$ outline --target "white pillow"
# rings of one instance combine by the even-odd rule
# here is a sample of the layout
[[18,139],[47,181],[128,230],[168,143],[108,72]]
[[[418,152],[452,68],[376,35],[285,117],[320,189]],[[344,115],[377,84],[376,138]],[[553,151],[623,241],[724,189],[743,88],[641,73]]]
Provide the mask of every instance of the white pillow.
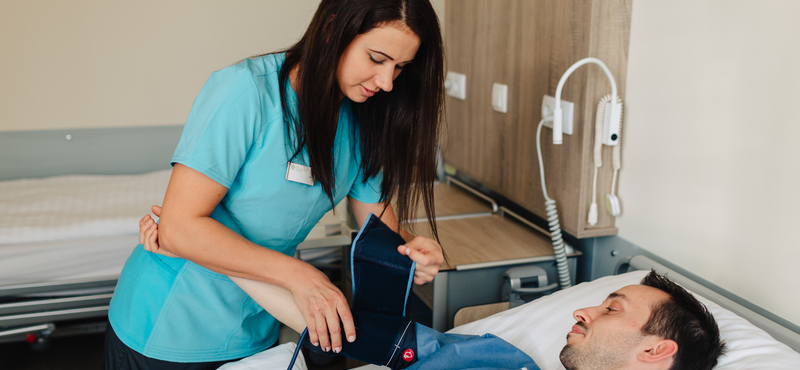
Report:
[[[572,313],[579,308],[600,305],[609,294],[625,286],[638,284],[649,271],[635,271],[625,274],[601,278],[591,282],[584,283],[539,299],[519,307],[452,329],[451,333],[482,335],[486,333],[495,334],[524,351],[544,370],[564,370],[558,359],[560,351],[566,343],[566,336],[575,322]],[[717,321],[721,332],[721,337],[727,344],[727,352],[721,357],[715,370],[753,370],[758,369],[785,370],[797,370],[800,366],[800,354],[774,339],[761,329],[756,327],[744,319],[708,300],[696,294],[694,295],[706,305]]]
[[[239,361],[226,364],[218,368],[218,370],[286,370],[296,347],[296,343],[289,342],[245,358]],[[301,351],[298,356],[292,370],[308,370]]]

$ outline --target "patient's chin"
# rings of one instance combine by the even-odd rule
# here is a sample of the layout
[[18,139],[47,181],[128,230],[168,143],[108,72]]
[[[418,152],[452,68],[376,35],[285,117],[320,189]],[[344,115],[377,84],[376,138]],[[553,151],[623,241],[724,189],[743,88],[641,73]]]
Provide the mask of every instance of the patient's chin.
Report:
[[599,347],[597,343],[583,343],[579,345],[573,344],[568,344],[560,351],[559,359],[566,370],[618,370],[626,367],[628,357],[626,351],[627,349],[608,345],[608,343],[602,343]]
[[578,370],[578,359],[581,355],[577,348],[573,345],[568,344],[564,347],[560,353],[559,358],[560,361],[566,370]]

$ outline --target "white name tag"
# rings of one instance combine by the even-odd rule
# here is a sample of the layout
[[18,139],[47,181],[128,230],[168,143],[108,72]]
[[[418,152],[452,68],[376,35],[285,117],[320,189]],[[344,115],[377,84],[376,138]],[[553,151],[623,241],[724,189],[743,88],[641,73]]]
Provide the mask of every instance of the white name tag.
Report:
[[289,162],[287,168],[286,178],[287,180],[304,184],[314,187],[315,181],[312,175],[310,167],[295,163]]

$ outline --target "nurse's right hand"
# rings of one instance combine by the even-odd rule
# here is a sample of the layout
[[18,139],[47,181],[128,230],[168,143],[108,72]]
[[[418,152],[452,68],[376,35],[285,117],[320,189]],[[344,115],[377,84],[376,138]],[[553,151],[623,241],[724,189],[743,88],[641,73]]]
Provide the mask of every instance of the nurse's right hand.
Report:
[[[144,249],[150,252],[172,257],[179,257],[176,255],[168,251],[164,248],[162,248],[158,242],[158,224],[152,219],[150,215],[146,215],[139,221],[139,236],[138,234],[139,244],[143,245]],[[160,217],[161,211],[161,206],[152,205],[151,210],[157,217]]]
[[340,353],[342,346],[342,337],[341,332],[343,327],[345,336],[349,342],[355,341],[355,328],[350,310],[343,294],[336,286],[332,284],[325,274],[307,263],[299,264],[301,270],[296,276],[298,277],[289,288],[307,324],[309,340],[313,344],[320,347],[327,352],[332,350],[336,353]]

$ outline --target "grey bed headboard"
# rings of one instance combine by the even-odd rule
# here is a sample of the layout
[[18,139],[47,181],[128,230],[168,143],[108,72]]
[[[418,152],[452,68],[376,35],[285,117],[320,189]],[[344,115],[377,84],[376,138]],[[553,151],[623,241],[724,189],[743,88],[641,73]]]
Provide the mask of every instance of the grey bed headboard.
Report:
[[106,175],[135,174],[170,168],[170,160],[180,137],[183,125],[163,126],[79,129],[28,131],[0,132],[0,180],[24,178],[36,178],[60,175],[77,174],[102,174]]
[[637,255],[622,261],[619,265],[618,272],[620,273],[628,271],[653,269],[662,274],[667,274],[669,278],[676,282],[685,288],[713,301],[722,307],[732,312],[749,321],[754,325],[764,330],[777,340],[782,342],[796,351],[800,353],[800,334],[794,332],[774,321],[747,308],[695,281],[643,255]]

